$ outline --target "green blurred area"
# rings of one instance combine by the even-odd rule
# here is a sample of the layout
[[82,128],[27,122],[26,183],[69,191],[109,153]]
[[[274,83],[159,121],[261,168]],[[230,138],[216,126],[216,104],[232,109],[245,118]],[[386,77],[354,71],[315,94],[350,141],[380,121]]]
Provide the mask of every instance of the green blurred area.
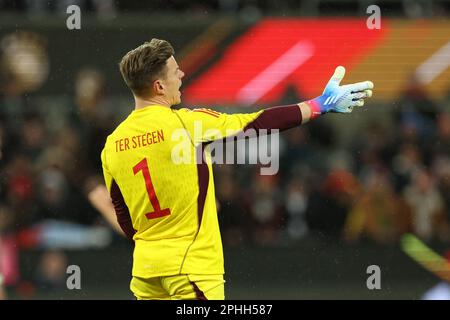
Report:
[[[361,244],[353,246],[327,242],[309,237],[300,243],[288,247],[260,248],[247,246],[240,248],[225,248],[225,259],[226,299],[239,299],[275,300],[283,299],[420,299],[423,293],[437,283],[439,279],[420,267],[405,254],[397,245],[385,247],[368,244]],[[81,290],[70,289],[44,290],[39,287],[24,289],[20,292],[10,290],[9,299],[133,299],[129,286],[132,262],[132,250],[127,243],[120,243],[103,250],[66,251],[69,265],[74,264],[81,268]],[[21,251],[22,279],[32,279],[39,258],[42,252],[38,250]],[[381,289],[368,290],[366,283],[369,275],[366,268],[371,265],[378,265],[381,271]],[[443,246],[435,243],[434,247],[438,250]]]
[[[241,247],[225,247],[226,293],[228,299],[420,299],[423,293],[440,280],[425,270],[403,253],[397,244],[383,246],[362,242],[354,245],[328,242],[310,236],[295,243],[270,247],[257,247],[245,245]],[[113,101],[114,113],[119,121],[127,115],[132,108],[132,99],[115,66],[124,53],[124,48],[131,48],[152,37],[170,38],[178,52],[214,21],[214,16],[192,19],[188,16],[169,16],[154,17],[145,16],[124,17],[119,21],[101,21],[84,19],[82,32],[68,32],[65,26],[65,17],[46,20],[30,20],[14,16],[0,18],[0,36],[20,30],[32,30],[45,36],[50,60],[50,75],[47,81],[37,93],[27,95],[34,103],[45,118],[46,125],[52,134],[66,125],[64,120],[69,116],[74,92],[74,77],[81,67],[94,67],[105,74],[107,97]],[[8,288],[9,299],[133,299],[129,286],[132,262],[132,249],[122,238],[106,249],[66,251],[68,265],[78,265],[82,271],[81,290],[55,289],[47,290],[34,284],[35,275],[43,250],[20,250],[20,260],[22,283],[13,289]],[[395,105],[369,102],[367,107],[354,113],[350,122],[337,115],[331,115],[325,120],[335,128],[342,146],[358,134],[358,128],[365,128],[370,122],[387,123]],[[369,276],[366,271],[369,265],[378,265],[381,270],[381,290],[369,290],[365,283]],[[230,35],[230,39],[247,27],[243,21]],[[436,251],[442,252],[444,244],[432,244]],[[125,28],[129,31],[120,33]],[[236,112],[237,108],[228,111]]]

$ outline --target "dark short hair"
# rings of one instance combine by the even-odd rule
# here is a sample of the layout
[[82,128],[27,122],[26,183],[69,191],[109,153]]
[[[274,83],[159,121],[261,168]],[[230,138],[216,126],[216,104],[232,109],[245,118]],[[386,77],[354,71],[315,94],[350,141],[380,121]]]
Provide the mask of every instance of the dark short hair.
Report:
[[152,82],[163,75],[163,71],[165,71],[167,60],[174,54],[174,50],[171,44],[167,41],[153,38],[153,39],[128,52],[122,59],[119,65],[122,76],[127,85],[136,96],[148,96],[150,92]]

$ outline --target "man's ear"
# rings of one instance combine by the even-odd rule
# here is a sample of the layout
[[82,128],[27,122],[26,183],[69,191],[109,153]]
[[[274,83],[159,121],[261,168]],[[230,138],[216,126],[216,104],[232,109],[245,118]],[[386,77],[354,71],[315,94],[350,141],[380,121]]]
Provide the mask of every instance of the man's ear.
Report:
[[162,80],[155,80],[153,83],[153,91],[157,94],[163,94],[164,92],[164,86],[161,81]]

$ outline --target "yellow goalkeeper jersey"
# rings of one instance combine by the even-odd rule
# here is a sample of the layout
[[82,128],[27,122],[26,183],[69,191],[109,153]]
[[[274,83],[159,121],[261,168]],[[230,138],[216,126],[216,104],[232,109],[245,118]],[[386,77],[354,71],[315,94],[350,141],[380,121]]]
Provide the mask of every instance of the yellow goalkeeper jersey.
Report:
[[[101,155],[105,182],[114,203],[119,223],[127,235],[134,240],[135,246],[133,256],[133,276],[146,278],[179,274],[224,274],[223,252],[216,207],[213,175],[210,156],[204,148],[208,142],[235,134],[242,130],[264,111],[246,114],[225,114],[206,109],[185,109],[175,110],[164,106],[152,105],[132,112],[107,139]],[[203,153],[206,161],[200,161]]]

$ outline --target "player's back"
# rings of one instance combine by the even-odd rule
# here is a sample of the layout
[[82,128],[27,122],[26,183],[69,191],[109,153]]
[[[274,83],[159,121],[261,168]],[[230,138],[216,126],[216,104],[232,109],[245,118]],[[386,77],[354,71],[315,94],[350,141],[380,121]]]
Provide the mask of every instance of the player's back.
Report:
[[[167,275],[179,273],[186,258],[187,252],[197,235],[199,229],[198,208],[199,181],[197,166],[194,160],[184,163],[174,162],[173,153],[180,141],[172,138],[186,131],[181,120],[173,109],[161,106],[153,106],[133,111],[108,138],[102,153],[102,159],[105,175],[111,177],[111,185],[116,185],[129,211],[133,227],[136,231],[133,238],[135,243],[133,275],[144,277]],[[194,146],[188,139],[188,148],[190,156],[194,156]],[[218,225],[215,217],[211,222],[214,230]]]

